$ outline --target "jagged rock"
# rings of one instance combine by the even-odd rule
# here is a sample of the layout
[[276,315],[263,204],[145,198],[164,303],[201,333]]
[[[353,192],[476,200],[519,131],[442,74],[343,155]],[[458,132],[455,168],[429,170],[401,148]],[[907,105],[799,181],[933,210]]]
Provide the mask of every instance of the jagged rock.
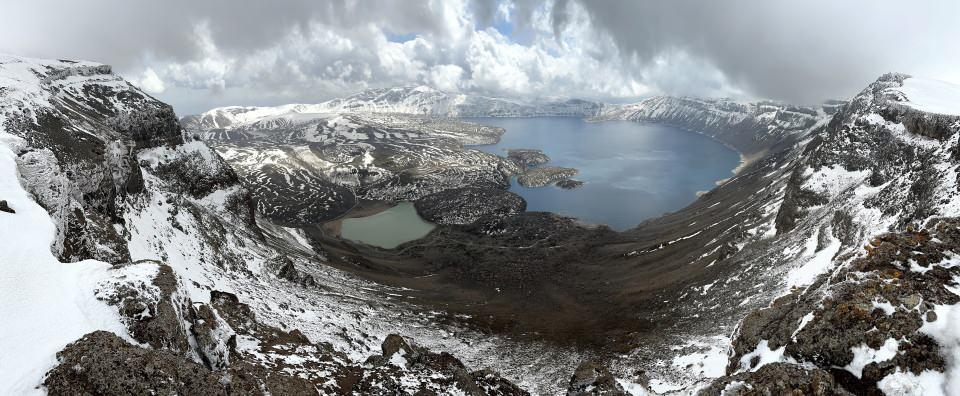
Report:
[[35,86],[27,88],[34,99],[49,97],[39,102],[12,103],[4,110],[10,110],[4,126],[6,131],[23,139],[30,150],[19,150],[17,161],[24,186],[50,214],[58,228],[58,237],[52,249],[64,261],[95,259],[108,262],[127,262],[129,258],[122,230],[124,204],[128,198],[142,192],[143,182],[136,159],[137,150],[164,144],[177,144],[181,142],[181,130],[171,107],[147,96],[112,73],[110,67],[83,62],[29,60],[5,56],[0,62],[5,70],[26,69],[33,73]]
[[402,369],[408,370],[434,372],[442,373],[448,377],[448,381],[453,381],[457,389],[470,395],[528,395],[530,394],[489,370],[481,370],[470,373],[458,359],[445,352],[437,354],[423,348],[411,345],[399,335],[391,334],[382,342],[382,355],[369,357],[365,364],[375,367],[368,372],[358,386],[359,392],[366,392],[372,389],[372,385],[387,378],[388,373],[393,369],[395,364],[402,364]]
[[185,155],[180,156],[172,160],[161,163],[154,169],[154,173],[168,181],[176,188],[176,192],[188,194],[196,198],[203,197],[217,190],[237,185],[240,180],[234,171],[225,163],[220,160],[212,161],[204,155],[210,154],[201,152],[191,152]]
[[297,269],[293,261],[286,257],[279,256],[272,260],[272,266],[280,266],[276,273],[278,277],[298,284],[304,287],[312,287],[316,286],[316,281],[312,275],[306,274]]
[[588,361],[583,363],[576,369],[569,382],[569,386],[567,392],[567,396],[586,396],[590,395],[603,396],[626,396],[627,394],[608,370],[607,368],[596,362]]
[[10,208],[6,200],[0,200],[0,211],[8,213],[16,213],[15,209]]
[[132,265],[157,267],[156,275],[151,279],[149,284],[134,282],[119,282],[112,290],[100,290],[97,297],[109,304],[117,307],[133,339],[157,349],[167,349],[184,354],[190,350],[189,342],[182,326],[179,312],[186,307],[175,295],[178,281],[172,269],[166,265],[150,262],[143,262]]
[[716,380],[708,387],[700,391],[697,395],[706,396],[718,395],[741,396],[786,395],[846,396],[854,394],[840,386],[828,372],[817,368],[807,369],[794,364],[774,363],[763,366],[757,371],[744,373]]
[[230,346],[236,344],[236,337],[232,330],[222,325],[218,315],[209,305],[198,303],[191,306],[186,319],[190,323],[189,331],[194,341],[197,354],[201,359],[206,367],[213,370],[221,370],[230,366]]
[[[88,334],[56,354],[60,364],[49,372],[43,384],[51,395],[96,394],[141,394],[228,395],[234,388],[243,394],[235,382],[220,374],[209,371],[203,366],[168,351],[141,348],[127,342],[116,335],[105,331],[99,331]],[[246,388],[250,391],[257,388]]]
[[[877,382],[898,370],[918,374],[926,370],[944,372],[946,365],[937,343],[927,335],[918,331],[925,322],[937,320],[931,305],[951,305],[960,303],[960,297],[950,291],[954,277],[960,276],[960,268],[953,266],[946,267],[937,265],[960,250],[960,219],[941,219],[932,221],[927,228],[877,236],[867,247],[867,254],[852,261],[848,272],[831,279],[821,278],[825,289],[813,288],[781,297],[769,307],[753,312],[743,320],[733,344],[734,352],[730,359],[728,370],[730,374],[756,369],[756,362],[745,359],[763,340],[771,351],[783,348],[786,357],[820,367],[822,373],[808,379],[807,386],[825,378],[854,393],[877,392]],[[855,348],[886,349],[891,340],[897,345],[890,359],[852,367]],[[722,384],[738,381],[765,381],[752,374],[734,374],[720,380]],[[765,372],[790,377],[790,369],[798,373],[799,368],[780,365]],[[804,381],[794,381],[791,386],[803,385]]]

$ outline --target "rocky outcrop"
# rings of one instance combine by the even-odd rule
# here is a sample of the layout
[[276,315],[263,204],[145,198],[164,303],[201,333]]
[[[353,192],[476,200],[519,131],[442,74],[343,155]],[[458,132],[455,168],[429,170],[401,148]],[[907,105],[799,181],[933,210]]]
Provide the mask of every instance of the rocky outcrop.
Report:
[[609,372],[607,368],[595,362],[589,361],[580,365],[570,378],[567,396],[626,396],[627,394],[621,385],[617,383],[616,378]]
[[258,388],[253,384],[243,383],[243,377],[232,378],[226,373],[214,373],[199,364],[167,350],[148,349],[136,346],[110,332],[99,331],[85,335],[56,355],[61,364],[48,373],[43,385],[51,395],[86,394],[201,394],[224,395],[235,393],[245,394],[255,392]]
[[582,187],[585,182],[577,180],[569,179],[564,180],[556,181],[555,185],[560,188],[568,190],[575,189]]
[[50,213],[57,224],[59,235],[54,249],[64,261],[95,259],[111,262],[129,261],[129,254],[123,241],[122,219],[124,199],[142,191],[142,176],[136,160],[136,150],[168,144],[182,143],[182,134],[172,108],[146,95],[111,73],[110,68],[102,65],[61,61],[43,61],[4,56],[0,60],[0,72],[24,78],[18,92],[9,93],[0,99],[4,114],[4,130],[25,140],[27,146],[20,149],[18,163],[25,186]]
[[312,342],[298,330],[285,330],[262,323],[251,308],[231,293],[212,291],[208,303],[199,303],[177,298],[177,280],[168,266],[159,265],[150,285],[131,283],[127,276],[119,276],[120,282],[107,288],[107,299],[127,318],[133,339],[148,347],[134,345],[112,333],[101,331],[88,334],[57,354],[59,365],[48,373],[44,385],[51,394],[91,393],[96,394],[134,393],[219,394],[411,394],[419,392],[458,393],[473,395],[525,395],[529,394],[490,370],[471,372],[457,359],[448,353],[435,353],[412,344],[398,335],[389,335],[382,344],[382,354],[369,357],[363,364],[352,361],[329,344]]
[[97,292],[97,298],[117,308],[133,339],[156,349],[167,349],[183,353],[188,352],[190,343],[186,329],[182,322],[182,312],[189,310],[190,303],[177,293],[178,281],[172,269],[168,266],[160,263],[146,261],[119,267],[115,270],[122,274],[128,272],[155,271],[151,278],[118,276],[115,282],[106,285]]
[[523,212],[526,208],[526,202],[519,195],[497,188],[466,187],[456,189],[446,190],[423,197],[415,202],[415,206],[419,215],[426,220],[436,224],[469,224],[484,216],[491,215],[498,217],[503,217]]
[[507,151],[507,158],[513,161],[519,167],[524,170],[544,164],[550,161],[550,157],[543,153],[542,150],[532,149],[511,149]]
[[[749,384],[753,390],[768,389],[776,392],[798,388],[805,393],[832,394],[824,391],[861,394],[879,391],[878,383],[889,375],[900,372],[918,375],[926,371],[945,372],[945,364],[943,346],[922,328],[938,321],[937,307],[951,306],[960,302],[960,295],[956,294],[956,279],[960,279],[960,266],[955,265],[955,256],[960,250],[960,219],[942,219],[932,221],[927,228],[877,236],[866,248],[866,252],[837,274],[822,277],[823,286],[781,297],[770,307],[749,314],[740,325],[727,372],[733,375],[715,381],[707,393],[714,394],[733,383]],[[782,354],[777,360],[790,362],[767,366],[759,357],[763,352]]]
[[526,171],[517,178],[517,182],[524,187],[543,187],[553,183],[568,179],[578,174],[578,170],[571,168],[548,166],[540,166]]
[[775,363],[762,366],[759,370],[722,378],[714,382],[708,387],[697,394],[703,396],[721,395],[728,396],[769,395],[805,395],[828,396],[851,396],[855,394],[841,387],[829,373],[819,368],[807,368],[792,364]]

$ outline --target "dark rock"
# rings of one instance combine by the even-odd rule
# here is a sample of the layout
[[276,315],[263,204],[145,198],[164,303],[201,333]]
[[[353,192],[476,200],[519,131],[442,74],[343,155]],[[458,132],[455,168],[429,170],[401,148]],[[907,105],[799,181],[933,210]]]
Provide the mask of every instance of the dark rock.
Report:
[[272,260],[270,265],[279,266],[279,268],[276,273],[278,277],[298,284],[304,287],[312,287],[316,286],[316,281],[312,275],[303,273],[302,271],[298,270],[292,260],[283,256],[278,256]]
[[190,345],[180,320],[179,311],[186,309],[173,295],[177,288],[177,279],[171,267],[158,263],[158,272],[151,284],[160,290],[160,299],[156,302],[144,290],[138,289],[135,285],[123,284],[119,285],[115,294],[98,297],[109,304],[117,307],[133,339],[157,349],[167,349],[178,352],[184,353],[190,350]]
[[579,188],[583,186],[584,182],[582,181],[570,179],[560,180],[555,183],[556,186],[567,190]]
[[517,164],[517,166],[524,170],[544,164],[550,161],[550,157],[543,153],[542,150],[532,149],[511,149],[507,151],[507,158]]
[[190,360],[166,350],[156,350],[141,348],[131,344],[110,332],[98,331],[86,335],[56,354],[60,364],[49,372],[43,384],[51,395],[93,394],[98,395],[125,394],[139,394],[228,395],[231,386],[229,381],[223,381],[223,377]]
[[569,382],[569,386],[567,392],[567,396],[585,396],[590,395],[601,396],[614,396],[627,395],[623,388],[618,384],[612,374],[603,366],[596,362],[588,361],[583,363],[576,369]]
[[829,372],[819,369],[807,369],[797,365],[782,363],[774,363],[765,365],[755,372],[748,372],[715,380],[709,387],[700,391],[699,396],[723,395],[739,396],[782,395],[852,396],[854,394],[841,387]]
[[523,212],[526,208],[526,202],[519,195],[497,188],[466,187],[462,188],[446,190],[426,196],[418,200],[414,204],[418,214],[426,220],[438,224],[469,224],[484,216],[504,217]]
[[0,200],[0,211],[10,213],[16,213],[15,209],[10,208],[6,200]]
[[559,181],[564,180],[576,175],[579,172],[573,168],[547,166],[543,166],[527,170],[517,178],[517,182],[524,187],[542,187]]
[[[884,234],[872,240],[865,255],[852,261],[848,274],[829,279],[824,276],[818,282],[822,287],[814,287],[782,297],[766,308],[752,312],[742,321],[736,338],[733,342],[734,352],[730,359],[728,373],[756,368],[752,365],[742,368],[741,358],[757,347],[760,340],[767,340],[769,349],[783,348],[786,356],[818,367],[849,391],[859,394],[877,392],[877,381],[897,370],[918,374],[926,370],[944,372],[945,361],[936,342],[919,330],[924,323],[937,319],[931,305],[951,305],[960,302],[960,297],[950,291],[953,277],[960,276],[960,268],[930,267],[960,250],[960,219],[940,219],[931,222],[926,229]],[[852,348],[866,346],[877,350],[890,338],[900,343],[894,357],[884,362],[867,364],[859,376],[837,367],[845,367],[854,359]],[[889,302],[895,307],[904,306],[890,313],[874,307],[876,302]],[[783,376],[790,371],[779,365],[767,371]],[[904,267],[910,261],[929,270],[920,272]],[[798,330],[797,323],[809,313],[810,319]]]

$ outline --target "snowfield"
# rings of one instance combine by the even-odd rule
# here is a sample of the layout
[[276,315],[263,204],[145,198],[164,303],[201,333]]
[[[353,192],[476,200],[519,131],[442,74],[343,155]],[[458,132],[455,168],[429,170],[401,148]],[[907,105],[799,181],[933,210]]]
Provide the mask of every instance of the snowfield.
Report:
[[46,394],[44,390],[38,388],[46,372],[57,364],[56,353],[69,343],[92,331],[105,330],[124,336],[127,331],[114,307],[110,307],[96,298],[94,293],[98,284],[112,277],[111,265],[100,261],[89,260],[73,263],[60,263],[50,250],[57,231],[48,213],[33,200],[20,184],[15,152],[24,146],[24,141],[3,131],[0,116],[0,199],[6,200],[15,213],[0,212],[0,240],[4,244],[0,251],[0,388],[0,395]]
[[893,88],[890,90],[900,92],[906,96],[908,105],[918,110],[926,112],[948,115],[960,116],[960,86],[942,81],[931,79],[912,77],[906,79],[901,87]]

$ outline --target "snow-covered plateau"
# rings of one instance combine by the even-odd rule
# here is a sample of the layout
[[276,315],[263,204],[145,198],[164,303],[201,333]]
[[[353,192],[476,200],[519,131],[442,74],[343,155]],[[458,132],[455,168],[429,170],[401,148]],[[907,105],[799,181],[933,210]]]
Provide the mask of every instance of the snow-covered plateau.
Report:
[[[524,102],[447,93],[424,87],[379,89],[314,105],[222,108],[178,120],[172,109],[115,75],[103,64],[1,55],[0,60],[0,364],[0,394],[607,394],[831,394],[960,395],[960,89],[945,83],[897,74],[884,75],[849,101],[805,107],[769,102],[746,103],[717,99],[658,97],[622,106],[574,100]],[[665,123],[703,133],[739,151],[746,161],[737,174],[683,209],[622,232],[584,225],[555,214],[526,212],[524,201],[506,191],[509,177],[523,175],[528,161],[547,161],[537,156],[511,159],[468,149],[468,145],[494,142],[504,131],[458,120],[462,116],[563,116]],[[339,240],[330,224],[344,214],[400,200],[408,200],[438,227],[420,241],[385,250]]]

